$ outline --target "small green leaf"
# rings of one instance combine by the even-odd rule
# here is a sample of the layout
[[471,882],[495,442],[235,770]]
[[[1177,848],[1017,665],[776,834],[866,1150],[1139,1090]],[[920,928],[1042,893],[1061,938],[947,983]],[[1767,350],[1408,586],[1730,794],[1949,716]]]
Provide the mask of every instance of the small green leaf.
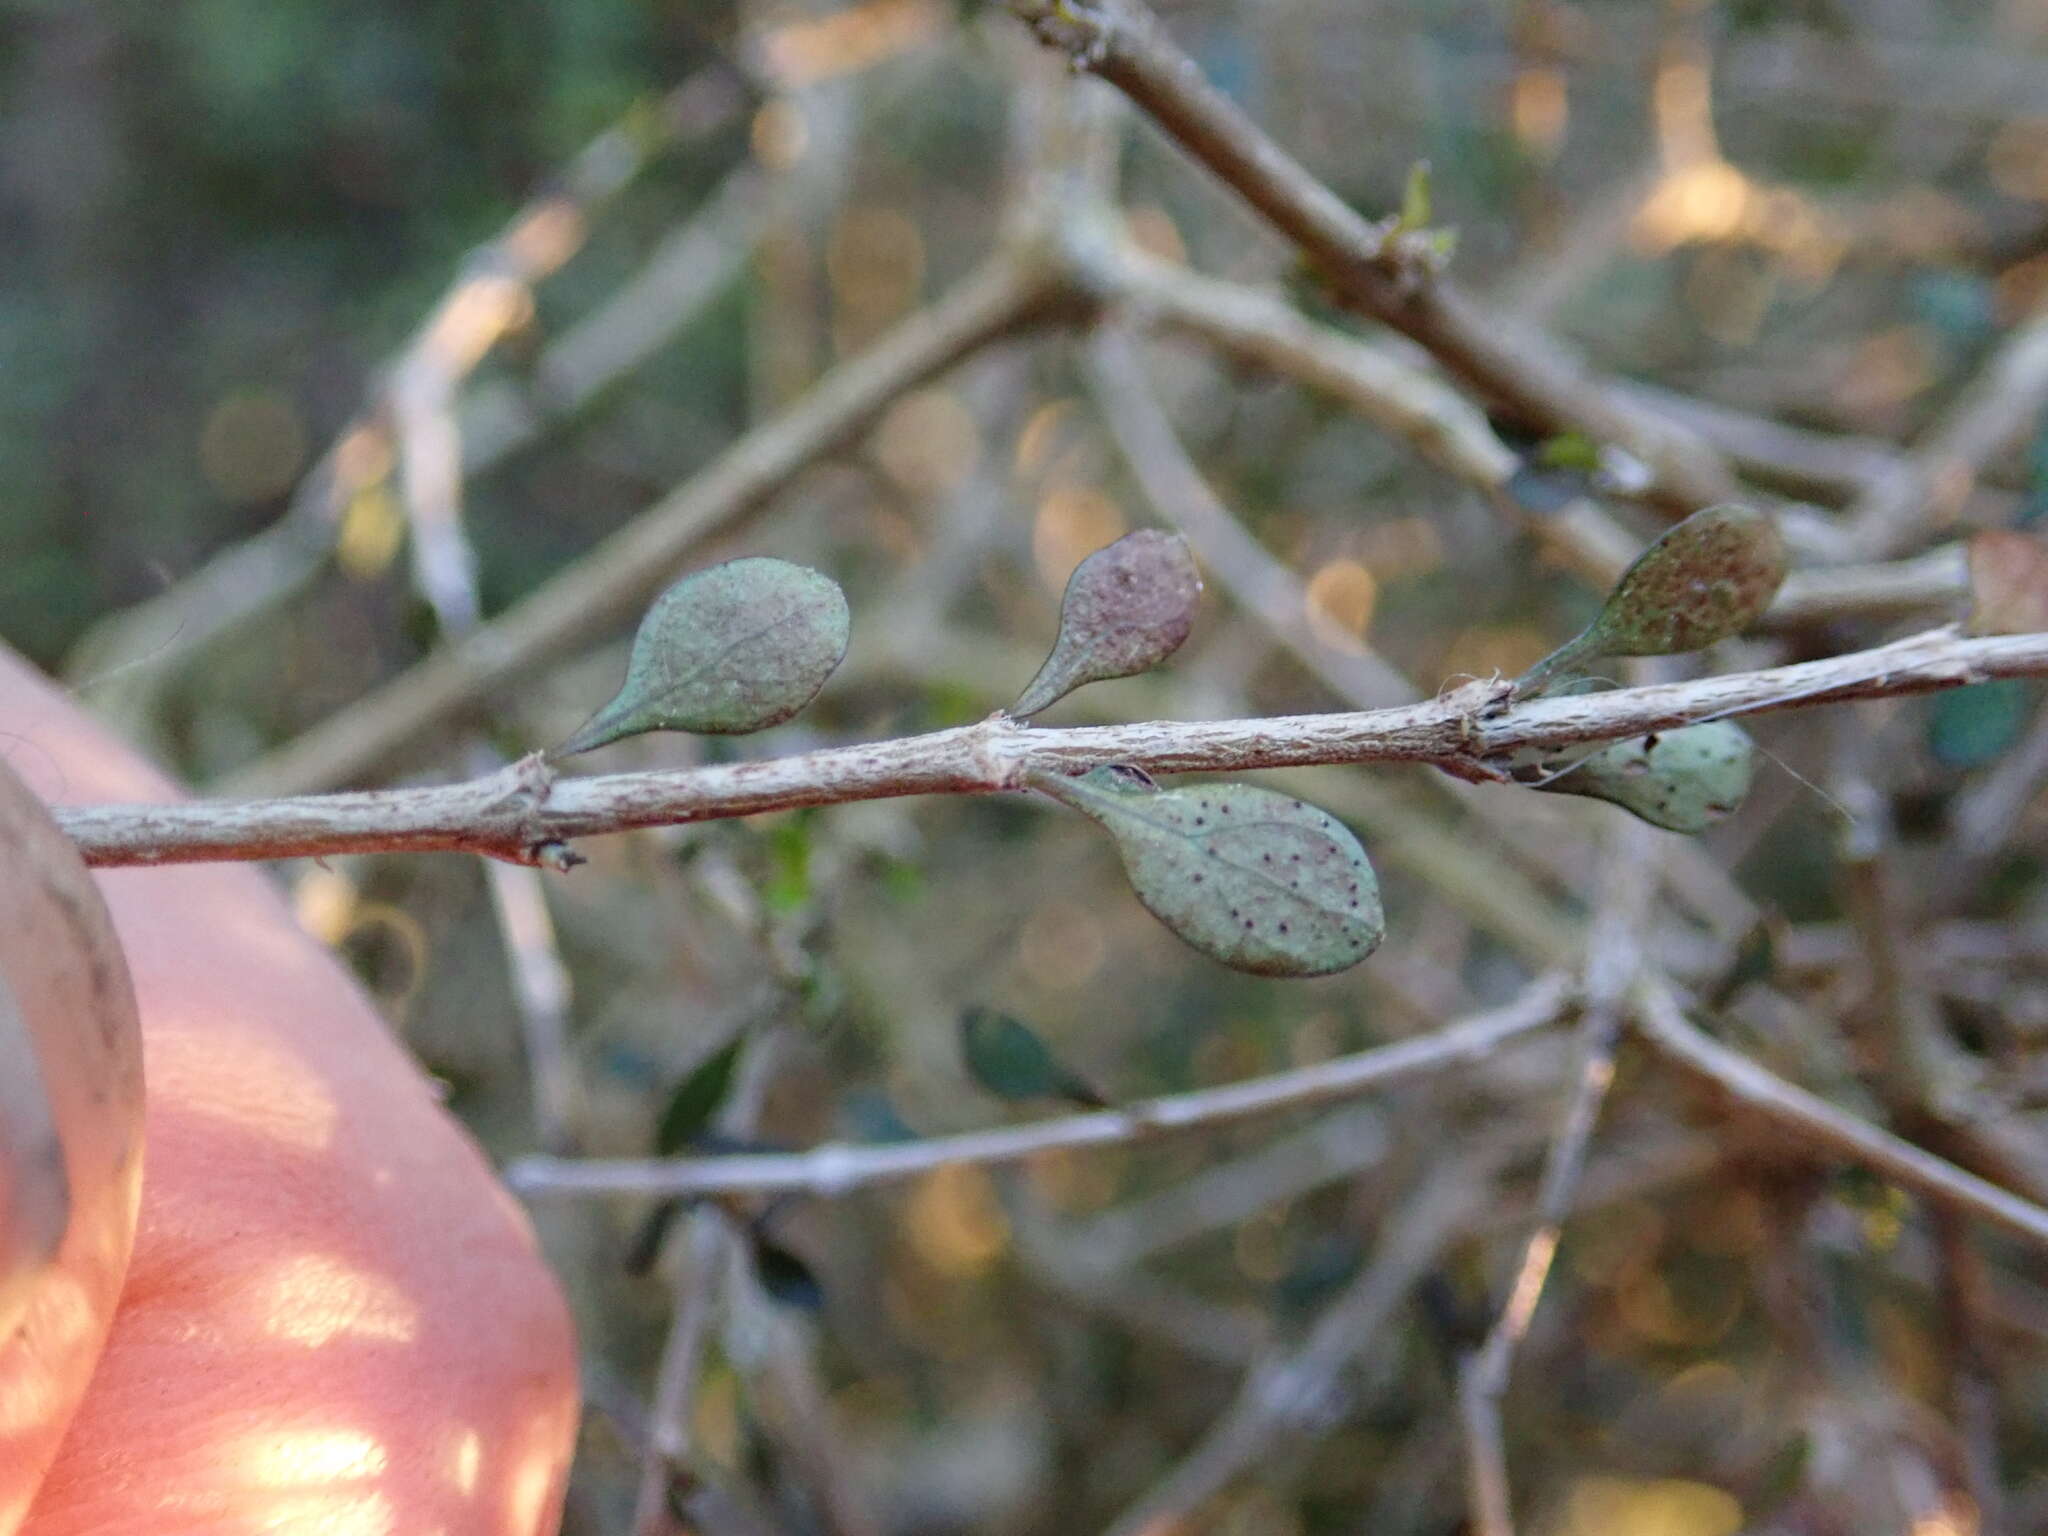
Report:
[[738,1058],[744,1044],[744,1036],[738,1036],[699,1063],[678,1085],[671,1094],[658,1123],[656,1147],[660,1156],[676,1155],[700,1139],[719,1110],[732,1086]]
[[964,1009],[958,1024],[964,1061],[976,1084],[1007,1103],[1049,1098],[1065,1100],[1091,1108],[1107,1108],[1107,1100],[1058,1060],[1049,1046],[1030,1026],[1010,1015],[980,1006]]
[[1665,655],[1697,650],[1743,630],[1765,611],[1787,570],[1787,549],[1773,519],[1749,507],[1729,504],[1700,510],[1668,530],[1628,568],[1588,629],[1533,666],[1514,686],[1517,697],[1535,693],[1556,674],[1596,657]]
[[1406,178],[1396,229],[1399,234],[1423,230],[1429,225],[1432,215],[1432,202],[1430,166],[1428,160],[1418,160],[1412,164]]
[[1211,784],[1165,792],[1136,770],[1104,765],[1077,777],[1034,773],[1032,786],[1099,822],[1115,841],[1134,889],[1144,905],[1181,939],[1228,966],[1257,974],[1306,977],[1340,972],[1368,956],[1383,939],[1384,926],[1377,881],[1364,851],[1347,827],[1320,809],[1258,786]]
[[764,1291],[774,1301],[797,1310],[816,1312],[822,1309],[825,1298],[823,1286],[810,1264],[756,1231],[752,1235],[755,1272]]
[[1712,721],[1613,743],[1580,760],[1541,788],[1607,800],[1657,827],[1682,833],[1699,833],[1736,810],[1748,792],[1754,772],[1755,745],[1746,732],[1731,721]]
[[1557,470],[1576,470],[1589,475],[1600,469],[1600,446],[1581,432],[1568,432],[1545,439],[1538,444],[1532,456],[1532,462],[1542,468]]
[[1059,633],[1051,654],[1009,713],[1017,718],[1032,716],[1086,683],[1133,675],[1148,670],[1178,649],[1190,631],[1202,584],[1192,552],[1179,534],[1140,529],[1089,555],[1072,573],[1063,596]]
[[549,757],[559,759],[654,729],[679,730],[702,734],[746,734],[787,720],[812,700],[846,653],[850,620],[843,592],[824,574],[780,560],[755,557],[731,561],[684,577],[654,600],[636,633],[625,682],[618,694]]

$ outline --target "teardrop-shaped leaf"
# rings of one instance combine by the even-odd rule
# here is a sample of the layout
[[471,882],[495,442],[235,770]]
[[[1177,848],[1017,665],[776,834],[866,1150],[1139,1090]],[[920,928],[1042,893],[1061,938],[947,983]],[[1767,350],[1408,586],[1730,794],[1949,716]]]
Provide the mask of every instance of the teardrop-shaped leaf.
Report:
[[1971,599],[1970,632],[1978,635],[2048,632],[2048,548],[2028,533],[1996,528],[1978,533],[1969,541],[1968,566]]
[[628,1241],[620,1265],[629,1276],[639,1277],[651,1273],[661,1254],[676,1220],[687,1207],[688,1201],[682,1197],[667,1197],[655,1203],[643,1218]]
[[658,1122],[656,1147],[659,1154],[671,1157],[699,1141],[724,1101],[732,1085],[744,1036],[738,1036],[699,1063],[673,1090]]
[[1186,542],[1179,535],[1158,530],[1138,530],[1091,554],[1074,570],[1064,591],[1058,636],[1050,656],[1009,712],[1018,719],[1034,715],[1082,685],[1144,672],[1176,651],[1189,634],[1201,590],[1199,571]]
[[1108,765],[1075,777],[1034,773],[1030,783],[1100,823],[1115,841],[1134,889],[1145,906],[1178,936],[1205,954],[1237,969],[1272,976],[1317,976],[1346,969],[1374,951],[1384,934],[1378,883],[1364,851],[1348,828],[1324,811],[1262,787],[1225,783],[1162,791],[1141,774]]
[[1944,691],[1933,698],[1928,709],[1926,735],[1927,748],[1935,761],[1947,769],[1977,768],[1999,757],[2021,737],[2034,713],[2036,686],[2027,679],[2001,678]]
[[782,560],[750,556],[685,576],[652,603],[634,639],[625,682],[617,695],[549,757],[559,759],[651,730],[677,730],[703,734],[746,734],[789,719],[813,699],[844,656],[849,636],[849,614],[843,593],[828,576]]
[[1049,1098],[1065,1100],[1091,1108],[1107,1108],[1107,1100],[1059,1061],[1049,1045],[1028,1025],[1013,1016],[977,1005],[963,1010],[959,1022],[963,1059],[976,1084],[1007,1103]]
[[1732,721],[1712,721],[1613,743],[1588,756],[1542,787],[1552,791],[1590,796],[1614,803],[1653,825],[1680,833],[1699,833],[1736,810],[1748,792],[1754,772],[1755,745],[1746,732]]
[[1691,652],[1743,631],[1765,611],[1786,576],[1787,550],[1774,520],[1751,507],[1728,504],[1700,510],[1671,528],[1639,556],[1621,578],[1590,626],[1527,672],[1514,687],[1518,697],[1534,693],[1554,675],[1600,655],[1645,656]]
[[765,1293],[778,1303],[798,1310],[814,1312],[822,1309],[825,1298],[823,1285],[810,1265],[789,1250],[775,1243],[756,1230],[753,1234],[753,1256],[755,1271]]

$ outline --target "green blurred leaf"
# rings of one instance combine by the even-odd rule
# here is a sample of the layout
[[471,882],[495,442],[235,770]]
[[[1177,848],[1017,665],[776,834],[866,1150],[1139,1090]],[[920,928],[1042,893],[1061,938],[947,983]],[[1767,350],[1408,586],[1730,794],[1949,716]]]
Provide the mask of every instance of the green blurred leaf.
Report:
[[777,559],[754,557],[728,562],[683,578],[654,600],[635,635],[625,683],[617,695],[549,757],[563,758],[647,731],[662,729],[726,735],[754,732],[788,719],[812,700],[844,656],[849,636],[849,617],[844,595],[830,577]]
[[1541,468],[1555,470],[1576,470],[1590,475],[1600,468],[1600,446],[1583,433],[1568,432],[1545,439],[1538,444],[1532,457],[1534,464]]
[[825,1299],[823,1285],[809,1264],[756,1230],[752,1234],[753,1260],[756,1274],[765,1293],[777,1303],[797,1310],[816,1312],[822,1309]]
[[731,1088],[739,1056],[746,1037],[739,1035],[697,1065],[672,1091],[659,1119],[656,1140],[657,1153],[665,1156],[676,1155],[701,1138],[722,1105]]
[[879,876],[882,889],[891,902],[899,905],[914,906],[922,903],[926,894],[927,884],[924,870],[915,862],[907,859],[889,858],[882,863]]
[[1108,1108],[1108,1100],[1058,1060],[1049,1045],[1029,1026],[1011,1015],[977,1005],[963,1010],[958,1021],[963,1059],[976,1084],[1007,1103],[1049,1098],[1068,1101],[1091,1108]]
[[1997,332],[1998,322],[1994,286],[1985,278],[1967,271],[1920,271],[1908,284],[1908,300],[1915,315],[1950,345],[1966,347],[1980,344]]
[[643,1276],[651,1272],[677,1219],[688,1204],[682,1197],[661,1199],[650,1209],[628,1241],[621,1263],[627,1275]]
[[1749,1504],[1751,1518],[1765,1516],[1789,1500],[1802,1488],[1811,1456],[1811,1439],[1805,1431],[1799,1431],[1790,1436],[1774,1450],[1765,1464]]
[[849,1090],[842,1103],[842,1114],[855,1139],[866,1143],[883,1144],[916,1140],[916,1132],[901,1118],[885,1090],[874,1085]]
[[1077,777],[1033,774],[1032,786],[1099,822],[1116,842],[1135,892],[1148,909],[1188,944],[1231,967],[1261,975],[1308,977],[1344,970],[1371,954],[1385,934],[1377,880],[1362,847],[1343,824],[1319,809],[1262,787],[1222,783],[1164,792],[1137,771],[1104,765]]
[[1202,584],[1192,552],[1179,534],[1147,529],[1131,533],[1085,558],[1071,575],[1063,596],[1059,631],[1051,654],[1008,713],[1019,718],[1030,717],[1086,683],[1133,675],[1150,669],[1178,649],[1190,632]]
[[1774,520],[1753,508],[1728,504],[1700,510],[1668,530],[1629,566],[1588,629],[1532,667],[1515,685],[1518,697],[1539,691],[1555,675],[1595,657],[1667,655],[1696,650],[1743,631],[1764,612],[1784,579],[1788,554]]
[[2035,690],[2023,679],[1998,679],[1942,692],[1930,702],[1925,736],[1930,753],[1943,766],[1954,769],[1971,769],[1995,760],[2020,738],[2031,711]]
[[809,899],[811,892],[810,864],[815,816],[808,810],[803,810],[775,822],[767,829],[766,836],[770,857],[770,870],[763,887],[763,899],[773,912],[786,915],[802,907]]

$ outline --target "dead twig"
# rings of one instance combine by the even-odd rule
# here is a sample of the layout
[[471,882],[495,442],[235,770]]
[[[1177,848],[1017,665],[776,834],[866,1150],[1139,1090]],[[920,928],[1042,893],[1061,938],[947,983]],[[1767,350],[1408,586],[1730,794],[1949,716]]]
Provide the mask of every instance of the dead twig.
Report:
[[1458,1385],[1466,1438],[1468,1481],[1474,1527],[1480,1536],[1512,1536],[1513,1522],[1499,1409],[1515,1353],[1533,1321],[1569,1212],[1575,1202],[1596,1123],[1612,1082],[1623,1000],[1642,963],[1643,936],[1653,918],[1659,848],[1655,834],[1640,822],[1615,822],[1602,863],[1601,900],[1590,935],[1573,1089],[1546,1160],[1537,1196],[1535,1221],[1518,1258],[1506,1300],[1480,1348],[1463,1364]]
[[1168,1133],[1209,1128],[1256,1116],[1343,1100],[1398,1081],[1472,1062],[1549,1025],[1563,1004],[1567,988],[1560,977],[1534,982],[1515,1002],[1424,1036],[1287,1072],[1210,1089],[1142,1101],[1117,1109],[947,1137],[887,1145],[825,1145],[801,1153],[755,1154],[661,1160],[524,1159],[507,1172],[514,1186],[531,1195],[611,1194],[666,1195],[788,1191],[831,1197],[870,1184],[901,1179],[955,1163],[1011,1163],[1051,1150],[1120,1144]]
[[1641,985],[1632,1000],[1631,1020],[1647,1041],[1672,1062],[1724,1094],[1737,1108],[1765,1119],[1818,1153],[1860,1164],[1938,1204],[1946,1205],[2040,1246],[2048,1246],[2048,1209],[1992,1184],[1781,1079],[1739,1053],[1725,1047],[1692,1025],[1669,987],[1661,982]]

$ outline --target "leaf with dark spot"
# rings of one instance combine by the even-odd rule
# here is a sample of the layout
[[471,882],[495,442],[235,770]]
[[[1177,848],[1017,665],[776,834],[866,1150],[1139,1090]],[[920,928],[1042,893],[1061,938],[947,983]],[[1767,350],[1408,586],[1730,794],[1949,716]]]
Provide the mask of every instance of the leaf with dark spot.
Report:
[[980,1006],[963,1009],[959,1022],[963,1059],[976,1084],[1008,1103],[1050,1098],[1065,1100],[1092,1108],[1107,1108],[1107,1100],[1059,1061],[1048,1044],[1028,1025],[1013,1016]]
[[1696,650],[1743,631],[1766,610],[1787,573],[1787,551],[1774,520],[1753,508],[1730,504],[1700,510],[1670,529],[1638,557],[1620,579],[1591,626],[1531,668],[1514,686],[1517,697],[1536,693],[1556,675],[1596,657],[1668,655]]
[[1735,811],[1745,798],[1754,774],[1755,745],[1746,732],[1732,721],[1712,721],[1616,742],[1593,753],[1541,787],[1606,800],[1659,827],[1681,833],[1698,833]]
[[1999,529],[1980,532],[1969,540],[1968,567],[1972,603],[1968,631],[1978,635],[2018,634],[2048,631],[2048,548],[2028,533]]
[[745,1036],[738,1036],[699,1063],[672,1091],[658,1123],[655,1149],[662,1156],[676,1155],[699,1141],[730,1091]]
[[1261,787],[1226,783],[1163,791],[1114,767],[1099,767],[1075,778],[1036,772],[1032,786],[1099,822],[1115,841],[1134,889],[1146,907],[1189,945],[1236,969],[1271,976],[1317,976],[1346,969],[1374,951],[1384,934],[1378,883],[1363,848],[1344,825],[1318,808]]
[[822,1309],[825,1298],[823,1286],[810,1264],[755,1230],[753,1237],[753,1258],[756,1275],[765,1293],[776,1302],[798,1310],[816,1312]]
[[1202,587],[1192,552],[1179,534],[1140,529],[1089,555],[1072,573],[1063,596],[1059,633],[1050,656],[1009,712],[1017,718],[1032,716],[1084,684],[1143,673],[1176,651],[1189,634]]
[[677,730],[703,734],[746,734],[783,722],[811,702],[844,656],[849,636],[849,614],[843,593],[828,576],[781,560],[757,557],[728,562],[684,577],[654,600],[636,633],[625,682],[618,694],[549,758],[560,759],[651,730]]

